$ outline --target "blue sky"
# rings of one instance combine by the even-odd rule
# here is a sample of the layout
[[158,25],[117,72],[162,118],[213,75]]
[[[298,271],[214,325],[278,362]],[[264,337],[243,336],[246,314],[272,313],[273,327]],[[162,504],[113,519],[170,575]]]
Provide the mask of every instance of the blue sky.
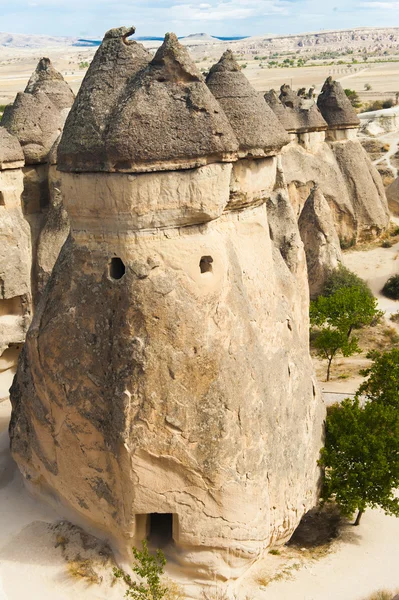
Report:
[[182,0],[95,0],[0,0],[0,31],[6,32],[77,36],[99,38],[110,27],[134,24],[137,28],[137,35],[162,35],[167,31],[173,31],[180,35],[202,32],[223,36],[238,35],[256,35],[268,33],[290,33],[362,26],[390,26],[399,25],[399,1],[375,0],[202,0],[195,2]]

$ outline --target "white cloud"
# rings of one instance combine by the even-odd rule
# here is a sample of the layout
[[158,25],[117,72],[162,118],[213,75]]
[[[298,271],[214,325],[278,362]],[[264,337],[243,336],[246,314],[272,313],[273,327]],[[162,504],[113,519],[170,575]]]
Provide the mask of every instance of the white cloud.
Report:
[[285,0],[219,0],[212,5],[208,4],[202,4],[198,5],[192,4],[183,4],[171,6],[169,10],[170,17],[176,21],[191,21],[196,22],[203,21],[220,21],[239,20],[270,15],[289,15],[289,11],[290,3]]
[[358,6],[363,8],[374,9],[395,10],[399,8],[399,2],[371,1],[369,2],[361,2]]

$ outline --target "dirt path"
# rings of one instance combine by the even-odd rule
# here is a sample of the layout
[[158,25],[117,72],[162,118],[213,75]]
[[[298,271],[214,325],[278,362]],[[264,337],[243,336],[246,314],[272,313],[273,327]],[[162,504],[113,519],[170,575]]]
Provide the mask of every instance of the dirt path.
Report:
[[396,179],[398,175],[398,168],[391,164],[391,157],[395,155],[398,150],[399,142],[399,132],[395,131],[384,135],[378,136],[378,140],[382,142],[386,142],[390,144],[390,150],[381,157],[374,161],[373,162],[375,166],[385,161],[387,162],[387,164],[392,170]]

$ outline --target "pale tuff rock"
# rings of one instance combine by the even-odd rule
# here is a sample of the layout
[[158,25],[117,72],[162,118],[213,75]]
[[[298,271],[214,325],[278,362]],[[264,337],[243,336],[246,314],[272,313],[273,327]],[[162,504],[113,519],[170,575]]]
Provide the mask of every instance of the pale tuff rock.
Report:
[[4,127],[0,127],[0,170],[21,167],[24,165],[24,155],[20,144],[17,138],[9,133]]
[[222,107],[230,123],[239,143],[239,149],[241,153],[256,157],[275,155],[285,145],[289,142],[289,138],[281,124],[260,94],[252,87],[234,58],[232,52],[228,49],[217,63],[211,68],[206,80],[207,85]]
[[389,208],[392,214],[399,217],[399,178],[397,178],[390,184],[386,190],[386,194]]
[[345,142],[337,142],[330,144],[345,182],[357,222],[356,237],[366,239],[380,235],[389,225],[390,220],[388,206],[384,189],[380,176],[370,159],[358,140],[349,140]]
[[44,58],[39,61],[36,70],[29,81],[25,91],[18,94],[13,104],[6,107],[2,120],[2,126],[18,138],[23,150],[26,164],[37,164],[46,162],[50,149],[61,132],[69,109],[74,101],[74,95],[60,73],[55,70],[48,59]]
[[[353,110],[341,87],[331,80],[327,80],[323,88],[323,98],[319,103],[323,110],[324,120],[312,99],[301,90],[296,95],[288,85],[282,86],[280,97],[272,90],[265,95],[265,99],[292,137],[291,143],[282,149],[282,165],[288,188],[291,201],[299,218],[302,208],[314,185],[318,186],[330,208],[339,239],[344,243],[351,243],[380,235],[389,225],[389,216],[386,199],[380,176],[366,154],[356,136],[356,119],[353,118]],[[321,119],[325,124],[324,128],[317,126]],[[307,114],[306,120],[297,116]],[[326,131],[326,120],[330,128]]]
[[[173,35],[169,35],[153,61],[129,81],[115,117],[102,116],[114,133],[138,114],[144,116],[121,145],[106,149],[129,173],[81,173],[82,163],[71,153],[60,175],[65,204],[71,218],[71,234],[62,249],[30,328],[12,391],[11,445],[14,458],[35,492],[58,501],[71,518],[98,531],[126,554],[147,535],[155,545],[159,519],[165,528],[164,551],[182,572],[203,581],[236,578],[272,543],[288,539],[305,511],[316,501],[319,474],[317,459],[322,441],[323,406],[315,382],[308,347],[308,331],[301,318],[309,312],[304,252],[291,207],[290,223],[270,224],[265,199],[286,188],[275,157],[229,162],[236,160],[238,143],[225,114]],[[118,164],[104,156],[92,164],[99,170]],[[147,126],[154,146],[139,148]],[[150,165],[160,171],[137,173]],[[180,119],[187,124],[185,139],[182,135]],[[173,157],[173,171],[163,170]],[[291,244],[284,257],[283,239]],[[287,196],[282,214],[290,211]],[[154,138],[157,122],[160,137]]]
[[339,265],[342,260],[342,255],[339,240],[329,206],[323,195],[317,185],[312,189],[310,194],[306,201],[300,216],[298,223],[300,234],[305,248],[310,294],[312,298],[322,293],[325,282],[327,278]]
[[356,127],[360,127],[360,121],[355,110],[352,106],[340,83],[332,79],[332,77],[328,77],[324,84],[317,101],[317,105],[330,129],[336,129]]
[[[23,176],[20,168],[7,168],[3,165],[0,169],[0,401],[8,396],[8,389],[11,383],[20,346],[23,341],[30,322],[30,275],[31,255],[29,227],[24,218],[21,208],[21,195],[23,187]],[[21,154],[15,151],[18,147],[13,141],[11,145],[12,153],[6,153],[7,157],[21,159]],[[4,140],[9,143],[8,137],[0,133],[0,141]],[[14,165],[18,162],[14,160],[8,164]]]

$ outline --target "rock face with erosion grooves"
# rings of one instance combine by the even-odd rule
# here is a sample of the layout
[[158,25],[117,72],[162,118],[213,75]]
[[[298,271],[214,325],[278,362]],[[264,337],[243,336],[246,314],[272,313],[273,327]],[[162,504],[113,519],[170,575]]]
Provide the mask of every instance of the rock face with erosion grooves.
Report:
[[[232,174],[239,144],[230,121],[174,35],[168,35],[152,62],[140,72],[116,71],[115,88],[127,86],[113,112],[92,115],[105,133],[105,149],[86,174],[71,141],[72,115],[61,141],[59,166],[65,205],[71,220],[71,234],[60,254],[29,331],[12,390],[11,448],[15,459],[34,492],[56,501],[70,518],[110,539],[125,555],[146,536],[154,546],[162,546],[170,563],[177,563],[179,573],[212,585],[215,579],[228,580],[238,577],[271,543],[288,540],[303,514],[316,502],[319,473],[317,461],[322,440],[323,406],[316,384],[308,348],[308,300],[303,248],[294,218],[275,227],[272,241],[265,201],[286,184],[276,179],[276,158],[242,161],[242,171]],[[279,214],[294,214],[283,198]],[[147,127],[151,144],[144,142]]]
[[386,190],[386,194],[390,211],[395,216],[399,216],[399,178],[396,178],[393,182]]
[[309,284],[310,296],[314,297],[322,293],[325,282],[331,271],[337,269],[342,259],[342,255],[339,240],[329,206],[327,202],[319,189],[315,185],[305,203],[298,222],[301,238],[304,244],[306,254]]
[[21,205],[21,195],[23,188],[23,177],[22,168],[24,164],[24,159],[22,149],[17,139],[9,134],[4,128],[0,127],[0,401],[8,396],[8,389],[12,381],[13,372],[20,347],[24,340],[30,321],[31,291],[30,280],[31,251],[29,226],[23,216]]
[[[357,241],[376,237],[385,231],[389,224],[389,213],[385,194],[380,176],[357,138],[357,129],[359,122],[355,113],[339,83],[332,81],[330,77],[324,85],[317,106],[311,98],[304,97],[301,93],[295,94],[288,85],[282,86],[280,97],[272,90],[265,95],[266,100],[291,136],[291,143],[282,149],[282,167],[287,184],[291,201],[298,219],[312,188],[316,185],[329,205],[337,234],[342,244],[351,244]],[[326,124],[322,130],[320,119]]]

